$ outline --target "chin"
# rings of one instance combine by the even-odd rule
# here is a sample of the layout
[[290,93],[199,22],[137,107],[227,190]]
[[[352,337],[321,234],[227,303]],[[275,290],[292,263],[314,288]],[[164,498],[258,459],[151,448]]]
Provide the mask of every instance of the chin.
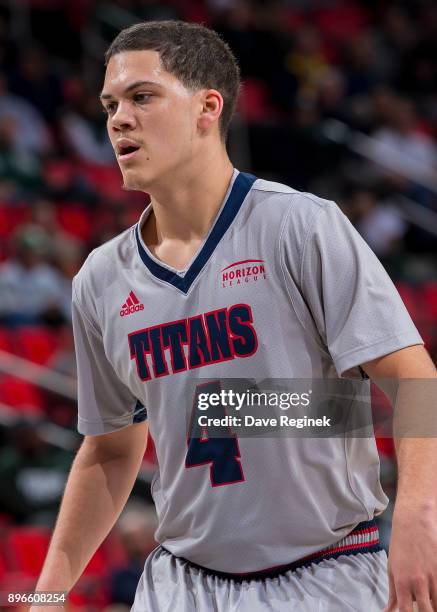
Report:
[[127,171],[123,173],[123,189],[130,191],[132,190],[145,191],[150,182],[147,178],[143,176],[139,176],[139,174],[135,172],[131,171]]

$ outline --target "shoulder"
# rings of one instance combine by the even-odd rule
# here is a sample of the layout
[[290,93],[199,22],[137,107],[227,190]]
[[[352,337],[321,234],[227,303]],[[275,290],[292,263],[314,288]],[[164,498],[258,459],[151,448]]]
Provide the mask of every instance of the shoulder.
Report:
[[115,237],[96,248],[90,253],[79,271],[73,279],[74,298],[78,300],[80,304],[85,305],[90,298],[99,298],[102,294],[105,288],[113,281],[115,271],[121,267],[127,266],[132,259],[132,252],[135,247],[135,225]]
[[300,191],[287,185],[259,178],[253,183],[252,191],[255,198],[266,200],[283,207],[287,211],[291,208],[295,210],[299,209],[306,213],[311,214],[327,208],[335,204],[333,202],[311,193]]
[[252,188],[254,201],[269,206],[262,211],[269,216],[279,215],[282,219],[282,224],[284,229],[301,234],[307,232],[315,222],[316,218],[324,218],[323,212],[331,212],[337,213],[339,209],[335,202],[322,198],[314,194],[297,190],[291,187],[277,182],[269,181],[262,179],[257,179]]

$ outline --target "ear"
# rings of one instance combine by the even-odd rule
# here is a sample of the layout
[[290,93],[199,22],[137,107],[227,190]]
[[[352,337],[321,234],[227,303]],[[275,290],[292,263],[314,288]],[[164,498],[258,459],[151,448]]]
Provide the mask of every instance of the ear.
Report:
[[198,128],[201,132],[208,133],[215,124],[218,127],[219,118],[222,112],[223,106],[223,97],[216,89],[209,89],[207,90],[202,90],[200,100],[200,111],[197,122]]

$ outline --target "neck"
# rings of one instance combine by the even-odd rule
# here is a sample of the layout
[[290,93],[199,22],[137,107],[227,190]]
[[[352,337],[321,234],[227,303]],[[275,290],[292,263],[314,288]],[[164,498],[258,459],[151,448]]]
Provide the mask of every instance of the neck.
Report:
[[214,220],[229,186],[232,177],[233,167],[224,148],[190,169],[184,168],[180,177],[173,173],[171,180],[166,180],[163,184],[153,189],[150,195],[153,209],[153,216],[149,217],[150,221],[143,230],[143,236],[147,244],[153,243],[158,244],[167,239],[174,239],[185,241],[196,239],[202,239],[208,232]]

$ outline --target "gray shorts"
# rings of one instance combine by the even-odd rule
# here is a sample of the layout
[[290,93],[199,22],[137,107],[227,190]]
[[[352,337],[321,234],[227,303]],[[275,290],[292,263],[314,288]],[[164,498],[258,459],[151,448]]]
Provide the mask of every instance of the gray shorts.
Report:
[[269,578],[245,580],[235,580],[216,576],[173,555],[161,547],[157,547],[146,560],[143,574],[140,579],[131,612],[329,612],[382,612],[388,600],[387,557],[385,551],[360,553],[331,558]]

